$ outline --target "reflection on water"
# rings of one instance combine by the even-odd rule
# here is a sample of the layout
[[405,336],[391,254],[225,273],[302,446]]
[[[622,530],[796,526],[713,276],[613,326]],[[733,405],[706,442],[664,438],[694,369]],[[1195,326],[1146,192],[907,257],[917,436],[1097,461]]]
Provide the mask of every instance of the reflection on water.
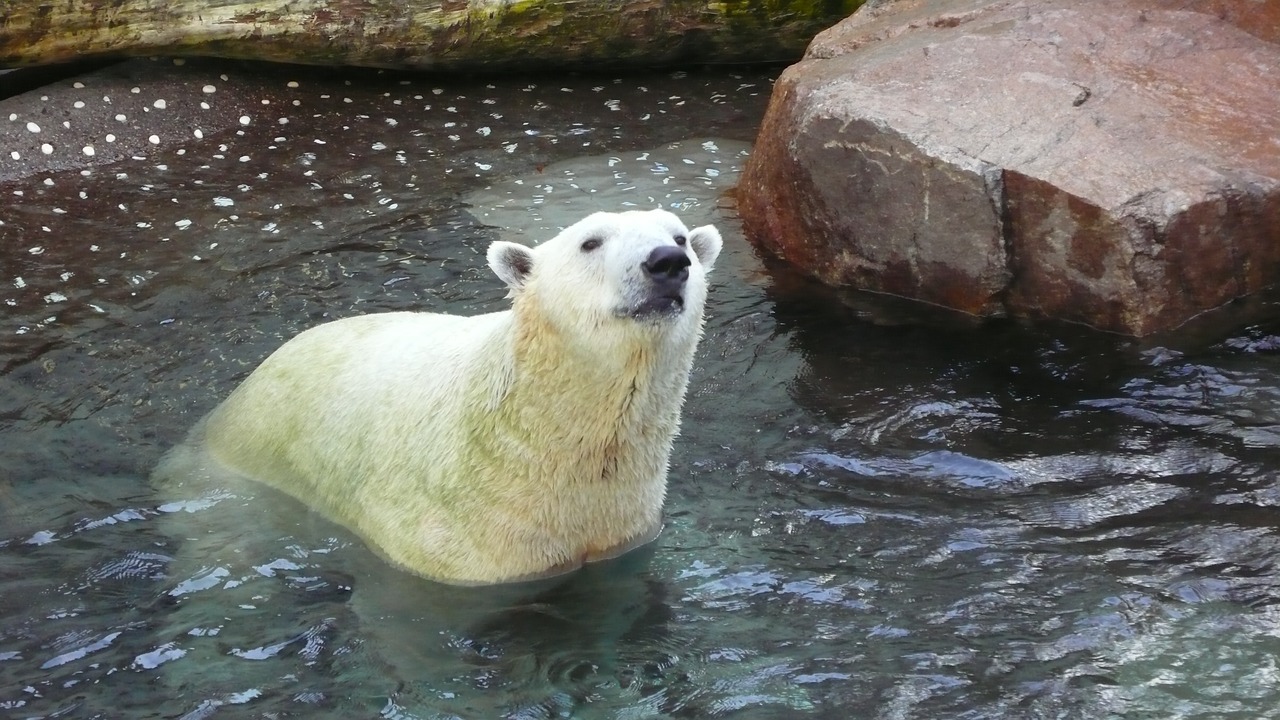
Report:
[[[173,154],[11,182],[29,201],[0,208],[0,299],[6,303],[0,351],[0,707],[15,717],[601,717],[1135,717],[1276,717],[1280,699],[1280,612],[1277,608],[1280,509],[1278,328],[1259,324],[1215,346],[1171,337],[1158,348],[1082,331],[922,315],[917,308],[818,289],[758,260],[745,246],[721,193],[732,184],[768,78],[689,75],[614,82],[586,79],[526,91],[529,81],[440,88],[448,103],[393,127],[382,120],[311,166],[301,145],[258,167],[236,143],[277,142],[252,132],[217,139],[233,162],[203,170],[209,159]],[[332,316],[412,307],[473,313],[503,306],[503,289],[483,268],[482,251],[497,236],[529,242],[592,211],[627,204],[675,206],[690,225],[713,219],[727,235],[672,470],[666,530],[652,546],[616,561],[538,585],[478,590],[442,587],[389,569],[346,532],[263,488],[226,488],[201,497],[161,497],[145,481],[152,463],[285,337]],[[434,89],[392,80],[350,90],[371,118]],[[343,125],[339,108],[289,122],[310,132]],[[530,131],[559,139],[528,153],[502,149]],[[463,113],[475,157],[446,152]],[[235,79],[289,90],[286,76],[259,74]],[[665,110],[691,113],[659,128],[645,123]]]

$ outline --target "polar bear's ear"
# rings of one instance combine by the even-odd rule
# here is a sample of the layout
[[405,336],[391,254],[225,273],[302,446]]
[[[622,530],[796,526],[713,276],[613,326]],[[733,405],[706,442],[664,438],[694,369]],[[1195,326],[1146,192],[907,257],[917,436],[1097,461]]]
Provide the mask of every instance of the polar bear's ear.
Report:
[[722,248],[722,240],[719,232],[713,225],[706,225],[694,229],[688,233],[688,242],[704,268],[704,272],[710,271]]
[[497,276],[510,288],[513,294],[522,288],[528,279],[533,269],[534,258],[531,249],[525,246],[514,243],[502,241],[495,241],[489,247],[487,253],[488,264]]

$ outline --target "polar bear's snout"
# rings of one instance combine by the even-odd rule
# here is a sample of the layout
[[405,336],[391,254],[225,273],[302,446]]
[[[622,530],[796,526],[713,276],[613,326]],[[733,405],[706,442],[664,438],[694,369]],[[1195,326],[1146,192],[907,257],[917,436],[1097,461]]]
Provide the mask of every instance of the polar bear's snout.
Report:
[[658,289],[663,291],[670,290],[678,291],[682,289],[689,276],[690,258],[681,247],[664,245],[654,249],[641,266]]
[[632,315],[639,317],[645,317],[657,315],[674,315],[682,311],[684,306],[684,291],[690,272],[691,260],[682,246],[663,245],[653,249],[640,266],[649,282],[648,296],[636,309]]

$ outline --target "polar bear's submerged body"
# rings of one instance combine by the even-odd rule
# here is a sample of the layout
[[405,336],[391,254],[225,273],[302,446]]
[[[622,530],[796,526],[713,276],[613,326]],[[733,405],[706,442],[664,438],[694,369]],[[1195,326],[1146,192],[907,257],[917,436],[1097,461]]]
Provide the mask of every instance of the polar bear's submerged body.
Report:
[[357,532],[391,561],[427,577],[460,584],[507,582],[549,576],[617,555],[652,539],[660,528],[668,460],[701,327],[707,273],[722,247],[719,234],[711,225],[689,231],[670,212],[652,211],[592,215],[535,248],[495,241],[488,253],[489,266],[511,288],[512,310],[471,317],[405,312],[349,318],[309,329],[281,347],[193,432],[192,443],[227,469],[283,490]]

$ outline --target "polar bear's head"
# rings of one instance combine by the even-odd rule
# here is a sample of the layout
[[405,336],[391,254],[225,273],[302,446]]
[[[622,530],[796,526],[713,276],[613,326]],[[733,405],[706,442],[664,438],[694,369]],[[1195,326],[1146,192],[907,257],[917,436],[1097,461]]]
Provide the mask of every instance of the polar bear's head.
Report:
[[502,241],[491,244],[487,259],[494,272],[507,284],[518,305],[525,297],[534,297],[543,316],[561,329],[585,334],[620,324],[658,329],[700,326],[707,290],[706,276],[723,246],[719,232],[710,224],[690,230],[672,213],[662,210],[594,213],[534,248]]

